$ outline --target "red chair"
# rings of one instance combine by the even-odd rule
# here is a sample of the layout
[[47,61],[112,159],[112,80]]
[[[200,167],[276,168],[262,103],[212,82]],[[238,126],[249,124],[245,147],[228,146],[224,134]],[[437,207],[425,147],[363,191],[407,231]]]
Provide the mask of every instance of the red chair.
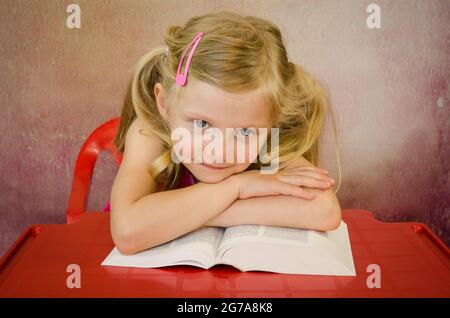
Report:
[[84,143],[77,157],[71,191],[67,209],[67,222],[68,224],[76,222],[81,215],[86,212],[86,207],[93,173],[96,161],[99,154],[102,150],[110,150],[118,167],[122,163],[123,154],[119,154],[113,142],[119,127],[120,117],[117,117],[104,123],[94,130]]

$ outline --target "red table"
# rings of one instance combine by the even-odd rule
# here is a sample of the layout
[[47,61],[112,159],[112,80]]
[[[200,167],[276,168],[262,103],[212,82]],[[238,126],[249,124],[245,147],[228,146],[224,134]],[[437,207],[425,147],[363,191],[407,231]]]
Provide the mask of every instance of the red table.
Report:
[[[74,224],[54,224],[34,225],[27,228],[0,261],[0,297],[275,297],[450,297],[450,250],[425,224],[413,222],[395,223],[386,223],[375,220],[370,211],[345,209],[342,216],[348,227],[357,277],[276,274],[265,272],[242,272],[227,265],[218,265],[209,270],[188,266],[177,266],[154,269],[109,267],[99,265],[114,246],[110,235],[109,224],[109,212],[87,212]],[[381,271],[381,289],[369,289],[365,283],[371,272],[366,272],[368,264],[379,264]],[[66,281],[69,275],[66,269],[69,264],[79,264],[81,271],[81,288],[67,288]]]

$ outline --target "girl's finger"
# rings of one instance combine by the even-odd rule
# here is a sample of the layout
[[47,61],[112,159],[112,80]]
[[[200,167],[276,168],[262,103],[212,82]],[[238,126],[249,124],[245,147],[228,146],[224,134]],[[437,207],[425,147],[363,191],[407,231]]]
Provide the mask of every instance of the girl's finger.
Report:
[[330,183],[334,183],[334,179],[328,176],[321,173],[319,173],[315,171],[304,170],[302,171],[294,171],[288,172],[286,171],[278,174],[281,176],[281,175],[298,176],[307,176],[318,179],[318,180],[329,181]]
[[315,194],[310,192],[306,191],[300,187],[292,187],[292,195],[298,197],[309,200],[311,200],[315,198]]
[[306,191],[300,187],[281,182],[280,182],[278,186],[281,194],[294,196],[309,200],[313,199],[315,196],[315,194]]
[[279,181],[274,183],[273,184],[275,193],[294,196],[296,197],[300,197],[309,200],[314,198],[315,196],[312,192],[307,192],[300,187],[295,186],[290,184]]
[[278,179],[284,182],[289,183],[293,185],[299,186],[303,186],[311,188],[328,189],[332,184],[332,183],[326,180],[322,179],[320,179],[308,176],[290,175],[280,175],[279,174]]

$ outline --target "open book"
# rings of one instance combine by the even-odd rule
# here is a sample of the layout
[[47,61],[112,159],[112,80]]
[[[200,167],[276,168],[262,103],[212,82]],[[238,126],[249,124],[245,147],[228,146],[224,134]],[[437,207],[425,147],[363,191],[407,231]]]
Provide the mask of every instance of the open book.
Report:
[[348,234],[347,225],[342,221],[336,230],[325,232],[292,228],[256,225],[239,225],[226,228],[216,227],[208,227],[193,231],[171,241],[132,255],[122,255],[115,246],[101,265],[152,268],[179,265],[190,265],[208,269],[217,264],[223,264],[230,265],[242,271],[265,271],[289,274],[305,274],[351,276],[356,276]]

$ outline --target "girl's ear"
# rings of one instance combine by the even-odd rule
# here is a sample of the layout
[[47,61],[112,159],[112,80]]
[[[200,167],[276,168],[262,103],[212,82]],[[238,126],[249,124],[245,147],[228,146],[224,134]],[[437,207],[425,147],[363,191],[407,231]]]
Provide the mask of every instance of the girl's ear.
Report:
[[168,111],[166,105],[166,101],[164,91],[162,84],[158,82],[158,83],[155,84],[154,89],[154,93],[157,106],[160,113],[164,120],[168,121]]

